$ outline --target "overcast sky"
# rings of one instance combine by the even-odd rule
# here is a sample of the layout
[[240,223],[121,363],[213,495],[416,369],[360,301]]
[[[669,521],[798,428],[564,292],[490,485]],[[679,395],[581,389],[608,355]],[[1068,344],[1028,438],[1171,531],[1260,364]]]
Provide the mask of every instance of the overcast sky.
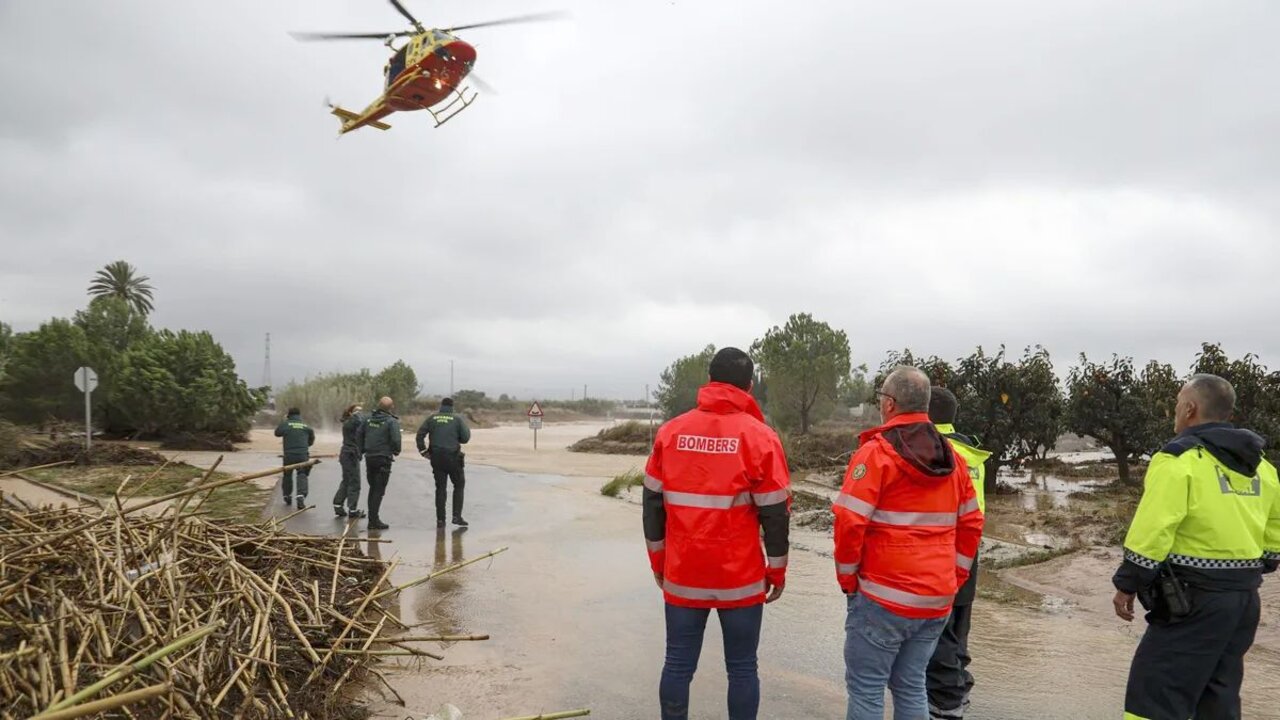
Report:
[[892,347],[955,358],[977,346],[1045,344],[1064,368],[1081,352],[1163,358],[1184,370],[1201,340],[1221,341],[1232,356],[1251,350],[1280,367],[1280,91],[1280,2],[919,2],[640,0],[406,0],[425,24],[447,26],[539,10],[569,9],[569,21],[461,32],[478,49],[477,74],[499,89],[438,130],[425,113],[392,115],[388,133],[366,128],[338,139],[326,95],[357,111],[377,95],[388,50],[376,42],[297,44],[288,30],[397,31],[406,23],[382,0],[220,0],[216,2],[0,0],[0,318],[22,331],[82,307],[91,274],[107,262],[126,258],[153,279],[157,326],[211,330],[252,385],[262,380],[264,334],[271,332],[274,380],[406,360],[431,391],[447,390],[449,361],[456,360],[456,385],[527,396],[566,397],[587,383],[591,395],[638,398],[666,364],[709,343],[746,345],[792,313],[806,311],[848,332],[856,361],[875,365]]

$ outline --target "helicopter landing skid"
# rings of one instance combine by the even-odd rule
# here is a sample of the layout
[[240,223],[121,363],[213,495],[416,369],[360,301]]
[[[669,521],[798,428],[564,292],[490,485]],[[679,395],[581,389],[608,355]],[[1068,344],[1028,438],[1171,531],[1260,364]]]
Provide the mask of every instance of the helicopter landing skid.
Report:
[[[454,87],[450,101],[438,109],[427,108],[436,122],[435,127],[439,127],[455,117],[472,104],[478,98],[478,93],[467,86],[460,89]],[[469,99],[465,93],[471,92]]]

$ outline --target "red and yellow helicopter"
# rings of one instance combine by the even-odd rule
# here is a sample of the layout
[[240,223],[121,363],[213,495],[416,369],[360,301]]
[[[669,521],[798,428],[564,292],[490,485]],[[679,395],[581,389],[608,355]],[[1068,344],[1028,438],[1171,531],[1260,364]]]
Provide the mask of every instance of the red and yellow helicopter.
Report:
[[[291,33],[296,40],[376,39],[384,42],[394,53],[384,68],[385,84],[384,93],[359,114],[330,103],[331,113],[341,119],[340,135],[367,126],[386,131],[390,126],[381,120],[393,112],[426,110],[432,115],[437,128],[471,105],[479,93],[462,83],[469,77],[478,87],[489,90],[478,77],[470,75],[477,56],[475,48],[454,35],[456,31],[502,25],[558,19],[565,15],[560,12],[539,13],[455,26],[446,29],[426,28],[397,0],[388,0],[411,24],[412,30],[371,33]],[[397,38],[409,38],[399,49],[392,44]]]

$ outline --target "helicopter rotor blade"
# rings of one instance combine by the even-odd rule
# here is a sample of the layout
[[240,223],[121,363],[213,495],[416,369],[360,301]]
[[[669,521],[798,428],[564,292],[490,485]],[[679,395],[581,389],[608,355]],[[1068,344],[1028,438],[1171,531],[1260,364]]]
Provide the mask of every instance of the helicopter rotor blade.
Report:
[[401,37],[414,34],[406,31],[390,31],[378,33],[333,33],[311,32],[291,32],[290,34],[295,40],[304,41],[315,41],[357,39],[385,40],[391,37]]
[[389,1],[399,13],[409,20],[414,27],[421,29],[422,27],[421,23],[397,0],[389,0]]
[[448,28],[448,32],[452,32],[494,26],[555,20],[567,18],[568,13],[561,11],[554,11],[516,16],[483,22],[459,25]]
[[475,85],[478,89],[486,94],[493,95],[500,95],[496,88],[485,81],[473,72],[467,74],[467,80]]

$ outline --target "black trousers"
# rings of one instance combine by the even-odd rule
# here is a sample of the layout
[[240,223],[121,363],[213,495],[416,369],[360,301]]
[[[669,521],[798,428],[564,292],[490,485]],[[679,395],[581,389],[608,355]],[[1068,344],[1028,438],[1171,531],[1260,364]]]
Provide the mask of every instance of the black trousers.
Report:
[[389,481],[393,459],[386,456],[366,456],[366,475],[369,486],[368,497],[368,518],[371,522],[380,520],[380,508]]
[[444,451],[433,448],[430,452],[430,459],[435,485],[435,502],[437,522],[445,521],[445,511],[448,495],[448,483],[452,481],[454,488],[452,512],[454,518],[461,518],[464,500],[465,480],[463,454],[459,451]]
[[1240,689],[1243,678],[1245,654],[1253,643],[1260,616],[1260,602],[1257,590],[1213,592],[1189,587],[1188,594],[1192,607],[1191,613],[1183,618],[1164,620],[1147,615],[1149,624],[1133,658],[1125,698],[1126,716],[1150,720],[1238,720],[1241,716]]
[[971,660],[967,646],[972,614],[972,603],[954,606],[940,637],[934,653],[928,665],[926,675],[930,718],[946,720],[962,718],[969,703],[969,695],[974,684],[974,678],[967,668]]
[[360,466],[359,461],[354,451],[342,450],[339,456],[339,460],[342,472],[342,477],[333,500],[333,506],[342,507],[345,503],[349,510],[357,510],[360,491]]
[[[309,490],[309,474],[311,466],[302,468],[284,471],[282,481],[283,496],[288,501],[295,493],[295,475],[297,480],[296,494],[301,497],[306,497]],[[306,456],[298,458],[285,457],[282,462],[283,466],[304,462],[310,459]]]

